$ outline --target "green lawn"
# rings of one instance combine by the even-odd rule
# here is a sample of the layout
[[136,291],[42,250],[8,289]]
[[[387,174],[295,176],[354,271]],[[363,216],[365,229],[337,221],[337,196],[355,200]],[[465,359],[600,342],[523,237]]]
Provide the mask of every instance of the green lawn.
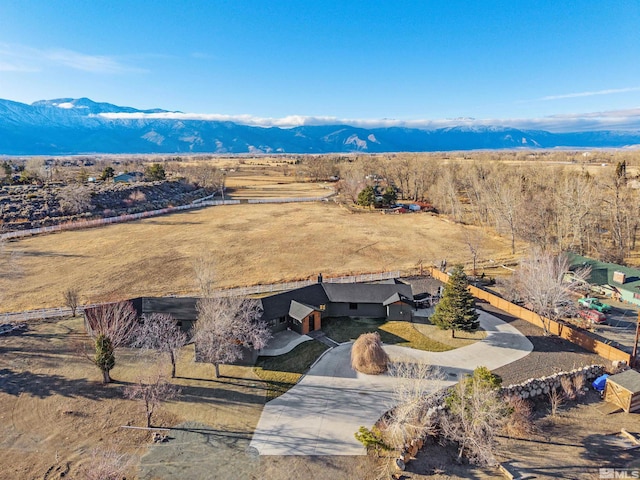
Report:
[[311,340],[300,344],[291,351],[283,355],[273,357],[265,356],[258,357],[254,371],[263,381],[268,383],[267,401],[271,400],[281,395],[295,385],[318,357],[329,347],[315,340]]
[[328,337],[339,343],[357,339],[362,333],[378,332],[383,343],[409,347],[421,350],[438,352],[450,350],[456,348],[434,340],[420,333],[411,322],[401,321],[387,321],[383,319],[336,317],[322,320],[322,329]]

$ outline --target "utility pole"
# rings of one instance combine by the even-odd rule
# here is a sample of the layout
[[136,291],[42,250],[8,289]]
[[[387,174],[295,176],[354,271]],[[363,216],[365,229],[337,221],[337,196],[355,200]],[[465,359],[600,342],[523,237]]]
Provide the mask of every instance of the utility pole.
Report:
[[636,367],[638,366],[637,358],[638,342],[639,344],[640,334],[640,310],[638,314],[635,339],[633,348],[632,353],[631,362],[631,366],[635,368]]

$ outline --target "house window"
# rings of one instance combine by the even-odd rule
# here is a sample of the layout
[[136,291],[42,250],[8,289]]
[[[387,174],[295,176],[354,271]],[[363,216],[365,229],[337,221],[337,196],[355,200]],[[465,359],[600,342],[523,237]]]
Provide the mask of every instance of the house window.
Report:
[[285,316],[281,317],[278,318],[278,323],[281,324],[286,323],[286,321],[287,321]]
[[358,304],[356,303],[349,303],[349,310],[357,310],[358,308]]

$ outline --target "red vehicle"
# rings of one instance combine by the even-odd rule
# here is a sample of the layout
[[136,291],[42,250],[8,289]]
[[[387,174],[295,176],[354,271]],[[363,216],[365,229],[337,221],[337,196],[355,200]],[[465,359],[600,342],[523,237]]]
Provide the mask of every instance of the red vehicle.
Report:
[[596,310],[586,309],[581,309],[578,311],[578,315],[582,318],[595,324],[602,324],[608,322],[605,314]]

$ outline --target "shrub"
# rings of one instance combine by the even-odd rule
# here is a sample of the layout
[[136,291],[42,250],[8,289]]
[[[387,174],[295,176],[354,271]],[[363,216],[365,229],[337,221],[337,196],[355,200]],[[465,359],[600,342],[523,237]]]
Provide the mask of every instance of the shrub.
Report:
[[351,364],[353,369],[359,372],[367,374],[380,374],[387,371],[389,358],[382,346],[382,342],[378,333],[367,333],[360,335],[353,345],[351,353]]
[[369,451],[373,450],[378,456],[381,451],[390,450],[389,446],[383,441],[381,431],[375,426],[370,430],[362,425],[354,435],[357,440]]

